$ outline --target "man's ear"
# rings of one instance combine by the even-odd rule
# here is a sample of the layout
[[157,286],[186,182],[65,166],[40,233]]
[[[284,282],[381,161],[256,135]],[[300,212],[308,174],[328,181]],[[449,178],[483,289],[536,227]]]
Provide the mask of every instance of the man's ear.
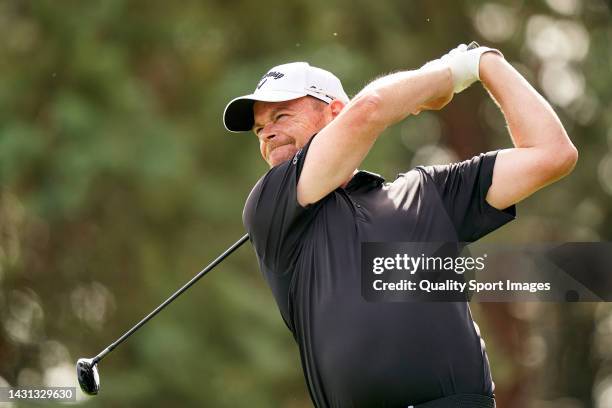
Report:
[[332,118],[334,118],[341,112],[345,105],[343,102],[337,99],[335,99],[330,102],[329,106],[331,114],[332,114]]

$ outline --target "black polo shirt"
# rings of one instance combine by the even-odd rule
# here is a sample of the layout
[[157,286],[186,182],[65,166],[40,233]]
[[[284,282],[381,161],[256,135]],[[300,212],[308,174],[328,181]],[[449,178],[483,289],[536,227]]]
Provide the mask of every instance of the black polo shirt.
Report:
[[458,393],[478,393],[491,396],[494,388],[484,345],[466,302],[368,303],[361,295],[360,243],[366,241],[409,242],[472,242],[515,218],[515,206],[499,211],[484,201],[490,185],[497,152],[485,153],[463,162],[446,165],[419,167],[400,175],[390,184],[374,173],[359,171],[345,188],[338,188],[316,203],[304,208],[297,203],[296,187],[310,142],[293,158],[271,169],[257,182],[246,202],[243,219],[260,264],[260,268],[274,295],[282,317],[298,343],[305,377],[312,399],[317,407],[375,407],[398,408]]

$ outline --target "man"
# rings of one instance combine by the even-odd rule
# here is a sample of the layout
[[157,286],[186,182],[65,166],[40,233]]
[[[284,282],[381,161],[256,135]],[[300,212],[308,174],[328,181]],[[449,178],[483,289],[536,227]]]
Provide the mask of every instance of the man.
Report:
[[[230,101],[224,113],[224,124],[229,131],[253,130],[259,139],[261,155],[272,169],[257,182],[246,202],[243,218],[264,275],[271,288],[283,318],[299,346],[301,361],[310,394],[316,407],[494,407],[494,389],[483,341],[466,302],[369,303],[361,296],[360,243],[365,241],[472,242],[515,218],[515,203],[572,171],[578,154],[552,108],[504,58],[499,51],[483,47],[469,51],[463,44],[441,58],[413,71],[398,72],[375,80],[350,100],[335,75],[302,62],[275,66],[260,80],[254,93]],[[515,148],[485,153],[460,163],[415,168],[387,184],[380,176],[357,169],[384,128],[426,109],[442,109],[455,94],[480,79],[504,113]]]

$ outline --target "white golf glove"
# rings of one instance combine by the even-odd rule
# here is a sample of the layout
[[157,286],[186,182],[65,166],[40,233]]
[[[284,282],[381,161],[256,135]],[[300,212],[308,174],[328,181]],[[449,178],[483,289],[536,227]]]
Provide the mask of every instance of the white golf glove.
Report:
[[437,60],[431,61],[422,67],[427,67],[436,64],[444,64],[450,67],[452,74],[454,94],[461,92],[475,82],[480,80],[479,73],[479,65],[481,55],[487,52],[495,52],[503,57],[503,54],[498,50],[487,47],[479,47],[468,50],[466,44],[461,44]]

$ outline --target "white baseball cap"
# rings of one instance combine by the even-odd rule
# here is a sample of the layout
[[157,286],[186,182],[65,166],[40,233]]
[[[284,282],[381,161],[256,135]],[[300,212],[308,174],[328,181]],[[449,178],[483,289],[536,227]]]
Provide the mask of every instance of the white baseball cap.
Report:
[[312,66],[305,62],[294,62],[273,67],[267,73],[262,76],[253,93],[236,98],[229,102],[225,109],[223,118],[226,129],[232,132],[250,131],[254,124],[253,106],[255,101],[278,102],[292,100],[309,95],[328,103],[335,99],[348,103],[349,99],[343,88],[339,79],[331,72]]

